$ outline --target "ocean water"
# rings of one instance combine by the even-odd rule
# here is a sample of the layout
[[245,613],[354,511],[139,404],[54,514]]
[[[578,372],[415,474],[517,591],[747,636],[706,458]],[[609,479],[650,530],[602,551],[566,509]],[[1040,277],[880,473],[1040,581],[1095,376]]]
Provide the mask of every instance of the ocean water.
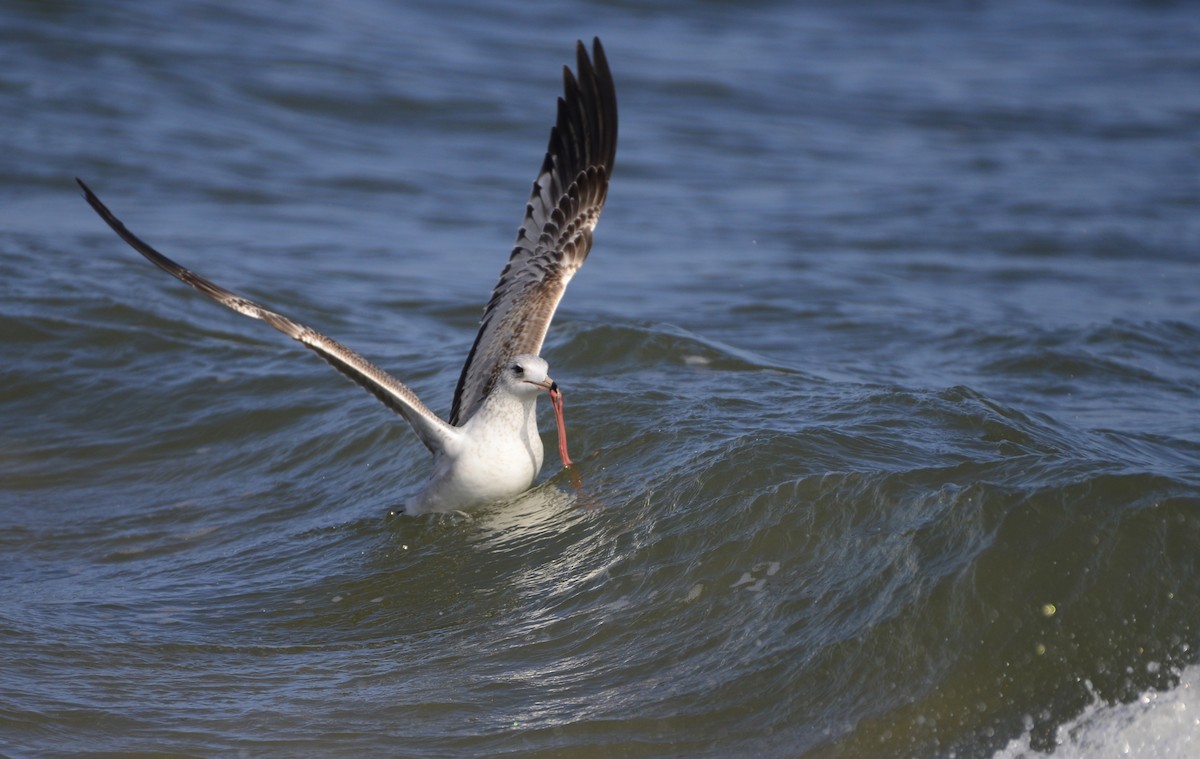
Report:
[[[0,734],[3,756],[1020,757],[1193,757],[1200,739],[1200,9],[1188,2],[544,2],[163,3],[9,2],[0,7]],[[72,180],[82,176],[131,228],[185,265],[358,349],[445,413],[483,305],[508,254],[577,39],[602,38],[617,82],[622,124],[616,171],[590,260],[570,286],[543,352],[565,392],[574,473],[557,469],[552,414],[542,408],[548,465],[525,496],[464,515],[411,518],[393,512],[428,474],[428,455],[403,422],[292,341],[204,299],[129,251],[86,206]]]

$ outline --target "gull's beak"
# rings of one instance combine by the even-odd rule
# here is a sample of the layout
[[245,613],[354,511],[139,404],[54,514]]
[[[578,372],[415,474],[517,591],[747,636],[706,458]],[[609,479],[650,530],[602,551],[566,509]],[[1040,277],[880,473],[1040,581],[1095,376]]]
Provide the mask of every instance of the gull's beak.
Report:
[[527,383],[532,384],[547,391],[552,393],[557,391],[558,389],[557,383],[547,376],[543,382],[533,382],[525,379]]

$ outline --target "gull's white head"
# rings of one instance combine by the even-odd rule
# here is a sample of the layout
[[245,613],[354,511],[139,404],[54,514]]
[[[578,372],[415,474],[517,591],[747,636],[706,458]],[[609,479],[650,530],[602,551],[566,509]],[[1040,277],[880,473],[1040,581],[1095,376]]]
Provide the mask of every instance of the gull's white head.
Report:
[[499,382],[506,390],[519,397],[534,397],[542,391],[549,391],[557,387],[548,374],[548,363],[540,357],[528,354],[521,354],[510,359],[502,369]]

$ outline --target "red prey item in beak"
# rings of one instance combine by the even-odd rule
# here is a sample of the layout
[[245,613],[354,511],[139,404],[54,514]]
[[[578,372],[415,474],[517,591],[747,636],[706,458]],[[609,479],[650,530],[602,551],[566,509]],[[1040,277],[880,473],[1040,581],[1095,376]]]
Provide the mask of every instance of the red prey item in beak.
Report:
[[559,452],[564,468],[570,468],[573,464],[568,454],[565,424],[563,412],[563,400],[561,391],[554,382],[549,390],[549,395],[555,412],[558,434]]

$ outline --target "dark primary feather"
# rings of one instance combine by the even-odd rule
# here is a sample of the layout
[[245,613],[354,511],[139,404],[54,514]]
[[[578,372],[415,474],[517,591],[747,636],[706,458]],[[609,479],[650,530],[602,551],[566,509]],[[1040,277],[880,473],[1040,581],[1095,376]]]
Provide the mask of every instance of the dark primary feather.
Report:
[[615,157],[617,134],[617,107],[613,79],[599,39],[593,40],[593,61],[589,61],[585,44],[577,43],[577,78],[564,66],[564,95],[558,99],[557,121],[551,132],[547,152],[530,197],[515,246],[486,307],[477,336],[460,376],[449,419],[451,425],[461,425],[476,412],[495,384],[503,364],[515,354],[539,354],[550,323],[569,280],[585,260],[592,245],[592,234],[604,204]]

